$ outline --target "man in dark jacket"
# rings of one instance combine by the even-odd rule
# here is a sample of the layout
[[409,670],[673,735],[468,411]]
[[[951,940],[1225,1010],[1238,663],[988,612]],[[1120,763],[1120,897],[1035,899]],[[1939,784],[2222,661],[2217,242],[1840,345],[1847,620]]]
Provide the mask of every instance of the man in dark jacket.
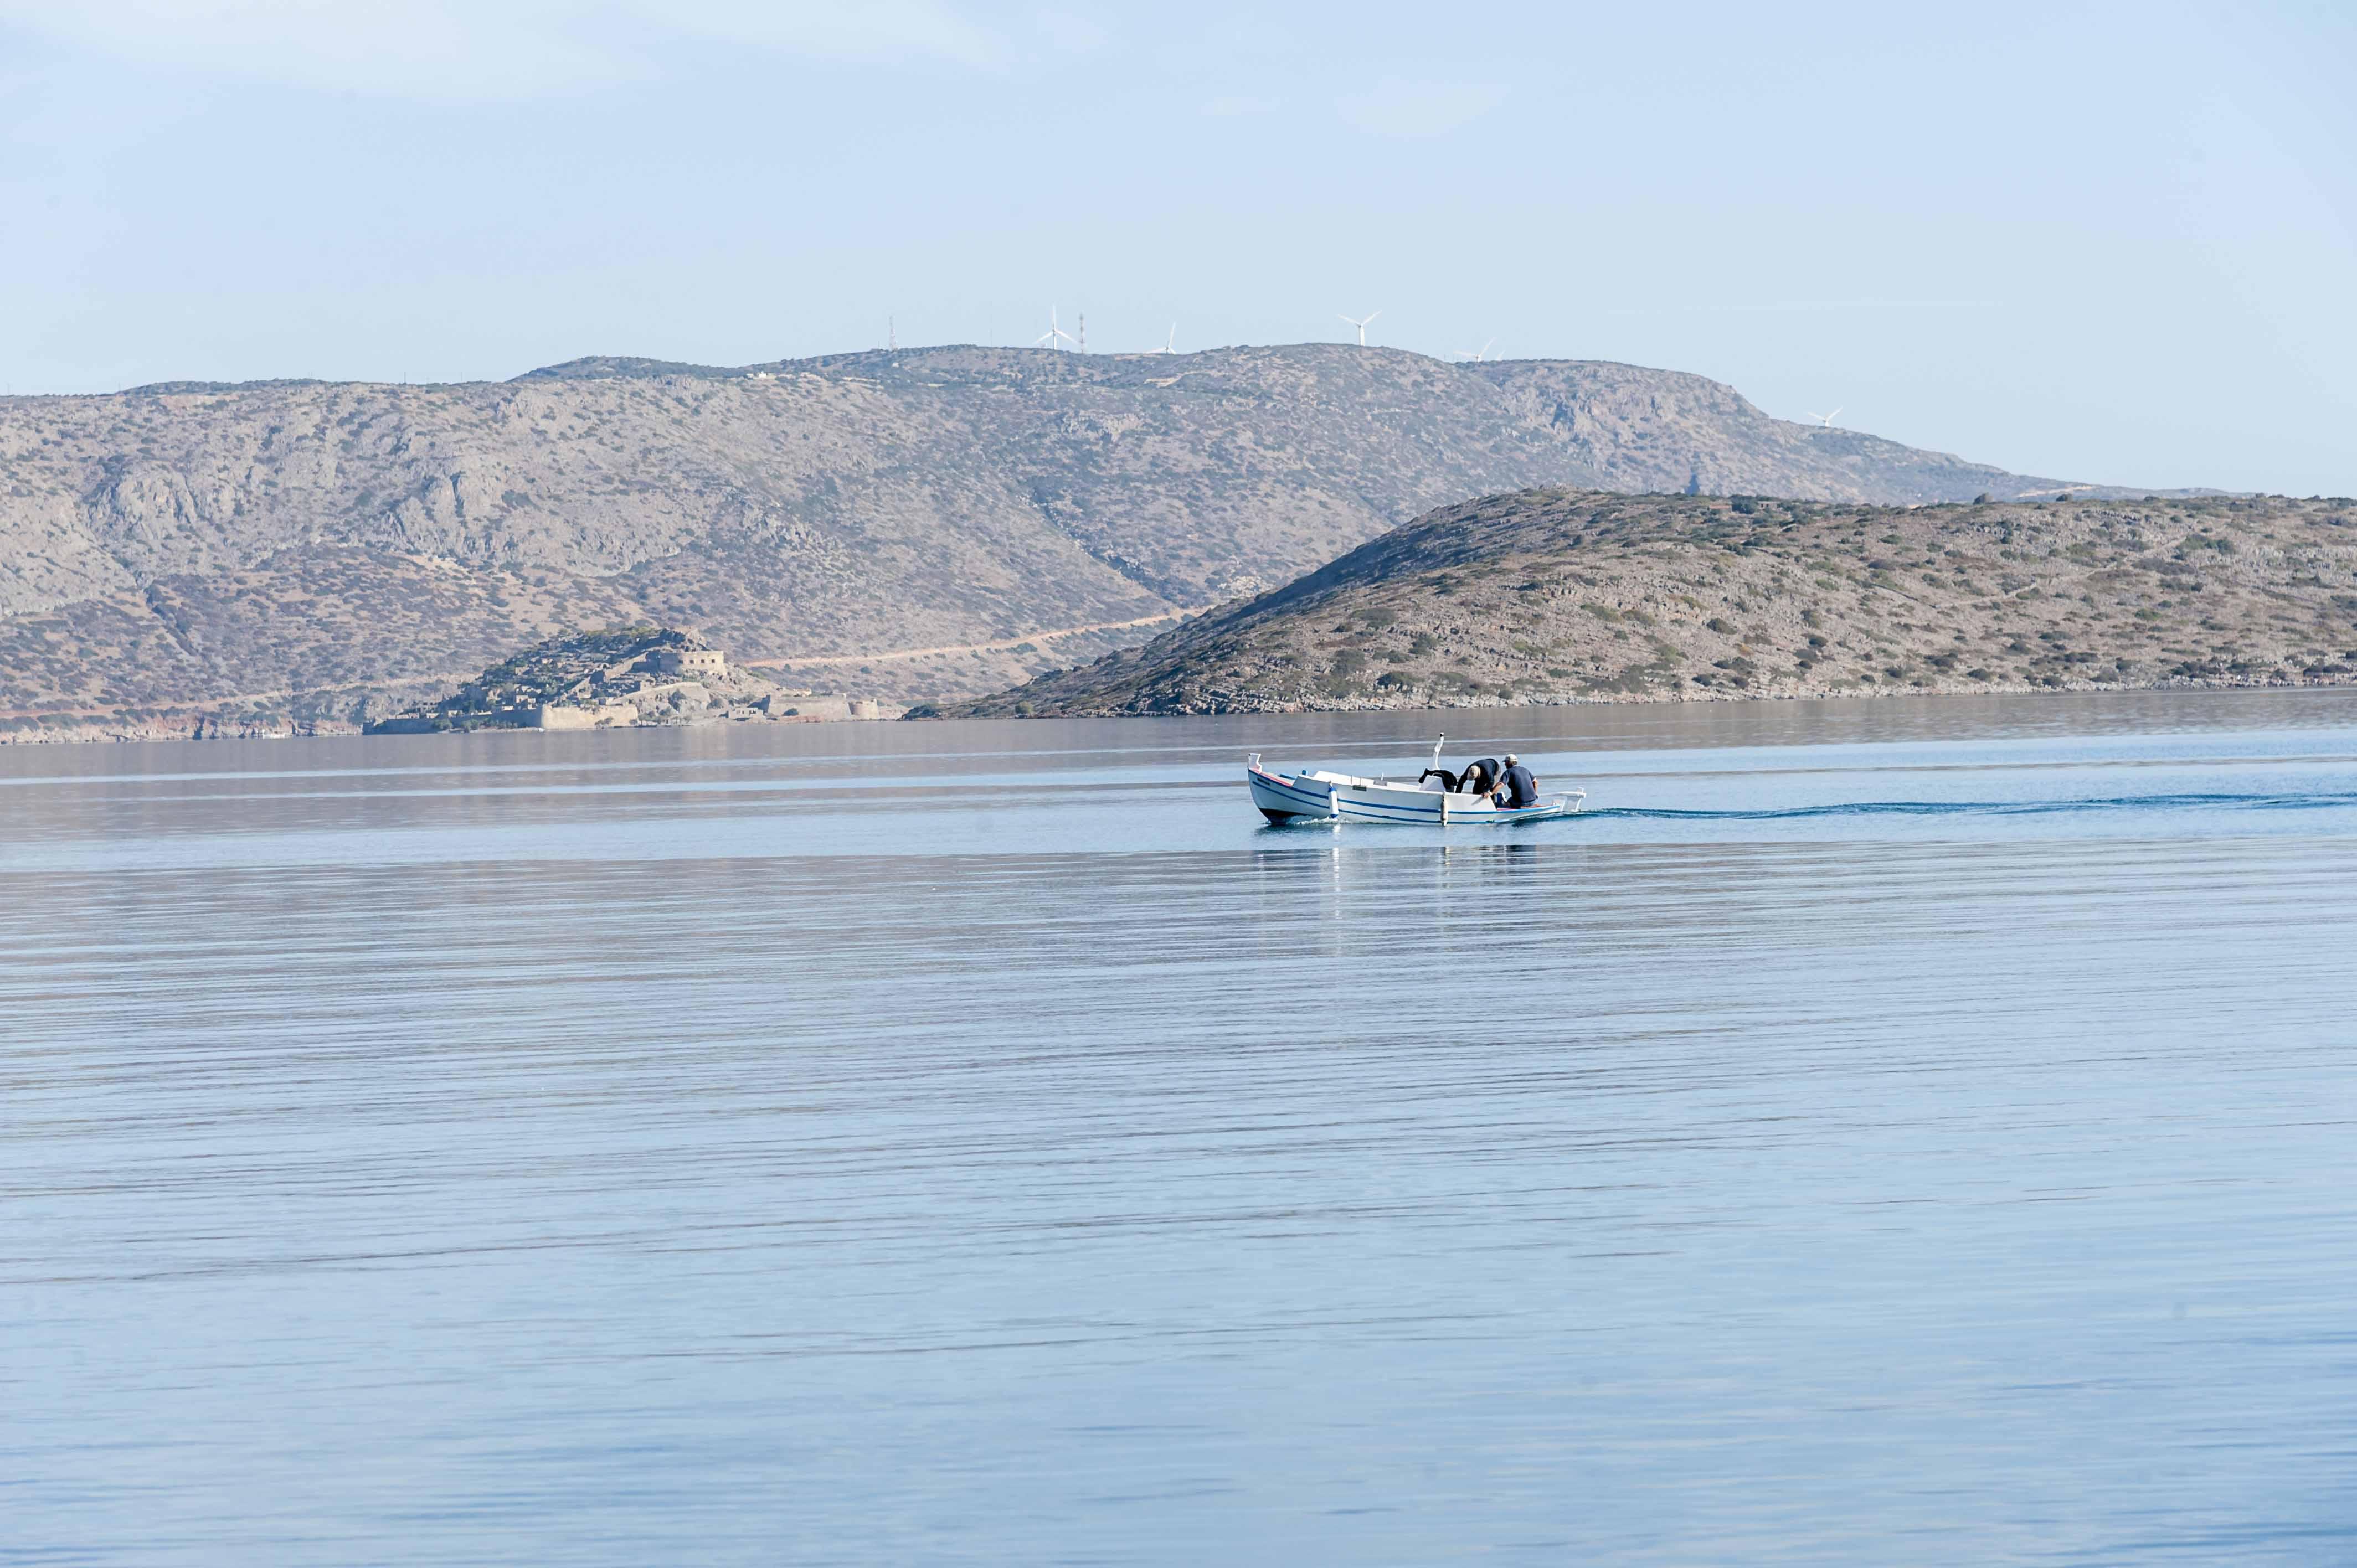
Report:
[[1495,802],[1507,808],[1522,808],[1538,804],[1538,799],[1534,779],[1530,770],[1520,763],[1517,756],[1508,753],[1504,759],[1504,772],[1492,797]]

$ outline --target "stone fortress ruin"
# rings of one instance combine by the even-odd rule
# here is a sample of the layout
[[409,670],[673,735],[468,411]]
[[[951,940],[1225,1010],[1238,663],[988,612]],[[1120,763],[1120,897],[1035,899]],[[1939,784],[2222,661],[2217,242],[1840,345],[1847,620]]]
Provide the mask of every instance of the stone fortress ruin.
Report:
[[398,716],[369,726],[371,733],[420,733],[492,727],[566,730],[677,725],[730,722],[811,722],[889,719],[899,715],[899,706],[838,693],[785,688],[763,671],[730,665],[724,652],[694,634],[664,628],[645,628],[554,639],[495,667],[432,710]]

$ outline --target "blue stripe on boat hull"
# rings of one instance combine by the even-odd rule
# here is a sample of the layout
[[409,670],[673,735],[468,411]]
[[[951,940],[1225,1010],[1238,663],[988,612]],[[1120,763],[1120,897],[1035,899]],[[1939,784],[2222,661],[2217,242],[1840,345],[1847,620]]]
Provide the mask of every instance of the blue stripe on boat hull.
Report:
[[[1366,799],[1347,790],[1337,791],[1330,809],[1328,796],[1257,769],[1248,769],[1248,780],[1255,803],[1265,814],[1286,815],[1319,820],[1348,820],[1444,825],[1438,804],[1427,807]],[[1450,822],[1457,824],[1501,823],[1543,820],[1563,814],[1560,803],[1516,810],[1487,811],[1464,810],[1461,815],[1452,811]]]
[[[1385,811],[1398,813],[1397,817],[1384,820],[1430,821],[1437,823],[1440,819],[1437,806],[1428,809],[1357,799],[1348,792],[1338,792],[1336,797],[1340,813],[1346,816],[1358,812]],[[1325,817],[1329,815],[1328,796],[1323,793],[1313,793],[1295,786],[1274,784],[1265,777],[1255,782],[1286,801],[1300,803],[1303,814]]]

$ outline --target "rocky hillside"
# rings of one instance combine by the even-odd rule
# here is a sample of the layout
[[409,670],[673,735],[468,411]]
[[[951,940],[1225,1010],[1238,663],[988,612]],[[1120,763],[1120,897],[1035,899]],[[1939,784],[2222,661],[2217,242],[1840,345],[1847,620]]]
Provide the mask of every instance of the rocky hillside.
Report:
[[1279,585],[1435,505],[1538,483],[1908,501],[2051,493],[2058,486],[1868,437],[1771,420],[1728,388],[1695,377],[1618,365],[1534,361],[1451,365],[1397,350],[1311,345],[1175,355],[1097,356],[970,348],[906,350],[724,370],[638,360],[587,360],[498,384],[174,383],[106,396],[0,398],[0,725],[171,734],[199,712],[347,721],[441,693],[504,653],[570,629],[644,621],[694,627],[739,659],[827,663],[789,676],[843,674],[882,694],[975,693],[1145,635],[1140,624]]
[[1954,504],[1913,509],[1538,489],[1445,508],[1373,542],[1291,585],[1203,617],[1147,644],[973,703],[936,705],[934,714],[981,716],[1222,713],[2199,684],[2345,683],[2357,677],[2357,502],[2274,499]]

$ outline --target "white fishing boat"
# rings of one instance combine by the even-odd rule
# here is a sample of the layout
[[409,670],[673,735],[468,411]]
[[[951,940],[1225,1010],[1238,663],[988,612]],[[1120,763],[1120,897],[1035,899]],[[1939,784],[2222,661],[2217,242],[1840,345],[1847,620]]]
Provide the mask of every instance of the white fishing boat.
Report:
[[1577,813],[1587,796],[1584,789],[1557,793],[1523,807],[1495,804],[1486,793],[1460,792],[1458,777],[1440,768],[1439,757],[1445,737],[1434,746],[1432,765],[1418,780],[1358,777],[1309,768],[1288,774],[1263,766],[1257,751],[1248,756],[1247,780],[1254,803],[1273,824],[1302,821],[1394,822],[1447,826],[1525,822]]

